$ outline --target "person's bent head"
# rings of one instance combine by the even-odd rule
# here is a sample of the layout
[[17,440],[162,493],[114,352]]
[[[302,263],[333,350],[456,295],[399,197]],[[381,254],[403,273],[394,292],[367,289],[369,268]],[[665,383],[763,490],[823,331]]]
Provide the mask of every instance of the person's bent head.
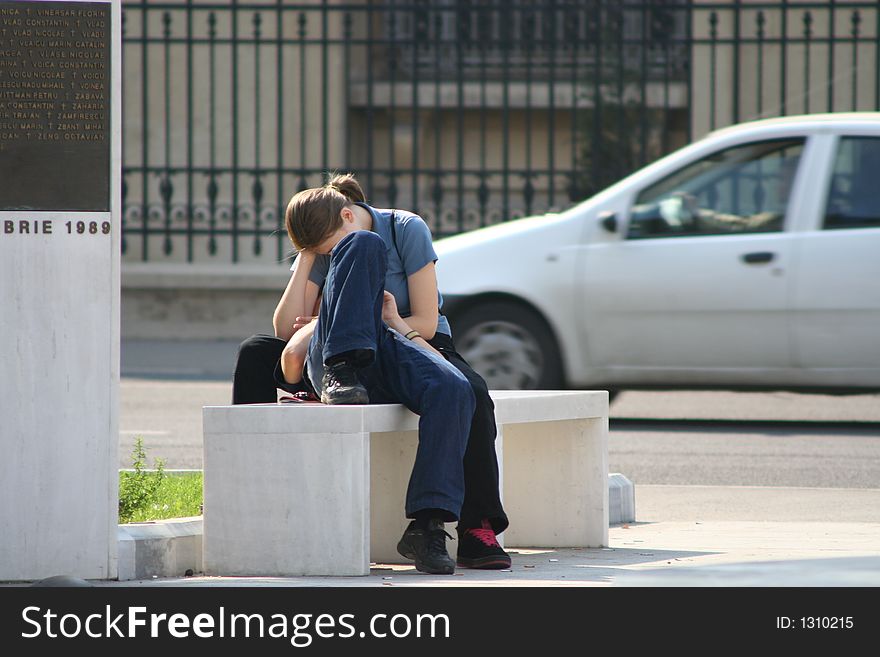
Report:
[[292,197],[286,209],[285,222],[290,240],[298,251],[327,252],[344,236],[344,226],[343,211],[347,207],[350,211],[355,202],[365,202],[365,195],[360,185],[352,174],[335,175],[328,183],[321,187],[302,190]]

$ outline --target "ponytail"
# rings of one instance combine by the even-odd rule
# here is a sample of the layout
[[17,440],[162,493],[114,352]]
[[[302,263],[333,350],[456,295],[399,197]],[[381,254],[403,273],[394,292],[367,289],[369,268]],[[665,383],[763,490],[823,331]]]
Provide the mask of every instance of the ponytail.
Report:
[[325,186],[338,192],[344,196],[351,202],[366,202],[366,198],[361,186],[352,173],[337,174],[332,177]]

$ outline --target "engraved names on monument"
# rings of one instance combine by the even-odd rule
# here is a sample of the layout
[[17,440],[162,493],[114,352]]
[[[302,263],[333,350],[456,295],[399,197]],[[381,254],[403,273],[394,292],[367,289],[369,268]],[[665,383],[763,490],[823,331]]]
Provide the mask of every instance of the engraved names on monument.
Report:
[[90,2],[24,2],[0,0],[0,187],[0,208],[10,210],[108,211],[110,207],[110,4]]

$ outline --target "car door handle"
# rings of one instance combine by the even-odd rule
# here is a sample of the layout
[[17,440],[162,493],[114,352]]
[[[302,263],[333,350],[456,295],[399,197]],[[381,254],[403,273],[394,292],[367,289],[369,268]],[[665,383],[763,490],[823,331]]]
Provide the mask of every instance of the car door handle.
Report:
[[772,252],[753,252],[751,253],[743,254],[741,257],[744,262],[750,264],[768,263],[774,259],[776,254]]

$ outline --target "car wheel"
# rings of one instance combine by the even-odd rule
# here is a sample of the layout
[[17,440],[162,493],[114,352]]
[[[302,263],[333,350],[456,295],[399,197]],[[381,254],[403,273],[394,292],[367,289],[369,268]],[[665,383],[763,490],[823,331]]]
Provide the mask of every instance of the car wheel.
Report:
[[508,302],[491,302],[472,307],[459,314],[453,323],[453,327],[456,349],[487,382],[489,389],[557,389],[563,386],[562,364],[557,345],[550,329],[538,314],[527,307]]

